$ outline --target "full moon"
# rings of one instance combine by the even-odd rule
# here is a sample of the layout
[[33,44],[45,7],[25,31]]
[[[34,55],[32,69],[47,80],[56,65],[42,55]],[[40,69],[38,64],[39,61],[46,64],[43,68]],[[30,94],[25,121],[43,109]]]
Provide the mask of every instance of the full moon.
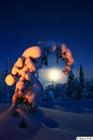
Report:
[[54,69],[49,69],[47,75],[48,80],[51,81],[55,82],[56,83],[62,83],[60,82],[64,83],[66,81],[67,77],[66,74],[65,76],[61,69],[57,69],[53,68]]

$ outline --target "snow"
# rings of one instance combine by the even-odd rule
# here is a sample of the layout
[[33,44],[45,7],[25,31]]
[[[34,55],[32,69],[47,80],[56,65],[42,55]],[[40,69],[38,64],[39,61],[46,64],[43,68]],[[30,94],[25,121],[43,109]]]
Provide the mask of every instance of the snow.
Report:
[[[93,100],[89,100],[91,99],[87,100],[78,100],[62,101],[62,103],[56,105],[55,104],[53,108],[46,108],[42,106],[36,113],[27,113],[22,110],[23,109],[18,109],[16,110],[20,113],[19,114],[18,116],[14,116],[6,110],[8,109],[10,105],[8,104],[0,104],[0,140],[8,140],[6,139],[13,140],[75,140],[77,136],[92,136],[93,134]],[[24,123],[24,127],[22,129],[22,123]]]

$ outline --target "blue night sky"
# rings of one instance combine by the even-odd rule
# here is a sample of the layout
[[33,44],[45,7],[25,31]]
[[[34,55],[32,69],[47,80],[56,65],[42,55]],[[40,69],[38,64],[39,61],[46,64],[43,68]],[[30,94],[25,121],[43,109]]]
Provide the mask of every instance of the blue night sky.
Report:
[[74,68],[76,73],[78,71],[80,63],[81,64],[82,64],[88,77],[93,77],[93,59],[92,55],[93,51],[93,5],[92,0],[75,0],[47,1],[41,1],[21,0],[6,0],[0,1],[0,69],[2,69],[7,61],[8,57],[12,63],[21,55],[22,51],[30,45],[37,43],[40,40],[50,40],[66,42],[71,49],[73,53],[76,62]]

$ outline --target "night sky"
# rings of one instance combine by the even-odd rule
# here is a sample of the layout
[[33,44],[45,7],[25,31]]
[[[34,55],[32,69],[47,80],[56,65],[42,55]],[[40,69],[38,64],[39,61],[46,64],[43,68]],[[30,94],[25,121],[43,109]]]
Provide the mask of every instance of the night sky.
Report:
[[2,69],[7,62],[8,58],[9,58],[12,63],[23,53],[21,52],[30,45],[35,44],[39,41],[41,40],[43,41],[50,40],[66,42],[71,49],[73,53],[75,60],[75,65],[74,67],[76,73],[79,69],[79,65],[82,64],[88,77],[93,77],[93,55],[92,57],[93,49],[93,5],[92,0],[70,0],[52,1],[44,1],[37,0],[39,1],[31,0],[11,0],[13,1],[7,0],[3,0],[1,1],[0,2],[0,69]]

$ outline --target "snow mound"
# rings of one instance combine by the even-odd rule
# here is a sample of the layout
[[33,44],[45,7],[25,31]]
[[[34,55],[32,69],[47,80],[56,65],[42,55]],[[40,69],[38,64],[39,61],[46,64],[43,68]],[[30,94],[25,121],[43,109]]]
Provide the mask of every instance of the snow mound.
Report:
[[[84,112],[79,111],[81,112],[75,110],[75,109],[84,107],[84,106],[92,109],[92,100],[89,102],[88,100],[86,104],[86,101],[81,101],[81,107],[80,105],[80,101],[67,101],[67,103],[65,102],[63,105],[61,104],[60,108],[62,108],[62,110],[56,110],[58,109],[40,107],[39,111],[35,113],[27,113],[25,112],[21,109],[17,109],[17,114],[15,115],[10,113],[6,111],[8,109],[9,105],[1,104],[0,107],[0,140],[8,140],[6,139],[13,140],[56,140],[75,140],[77,136],[92,136],[93,134],[93,111],[89,112],[84,110]],[[76,107],[73,109],[74,104]],[[71,109],[71,105],[72,107],[72,111],[70,111]],[[69,102],[70,104],[69,106],[68,104]],[[91,103],[91,107],[90,105]]]
[[[43,113],[40,109],[38,112],[34,113],[29,113],[25,112],[21,109],[17,109],[15,112],[11,112],[7,111],[3,112],[4,113],[0,113],[0,140],[7,140],[7,137],[10,140],[25,140],[33,137],[37,134],[40,129],[42,120],[43,120]],[[3,108],[6,110],[5,107]]]

